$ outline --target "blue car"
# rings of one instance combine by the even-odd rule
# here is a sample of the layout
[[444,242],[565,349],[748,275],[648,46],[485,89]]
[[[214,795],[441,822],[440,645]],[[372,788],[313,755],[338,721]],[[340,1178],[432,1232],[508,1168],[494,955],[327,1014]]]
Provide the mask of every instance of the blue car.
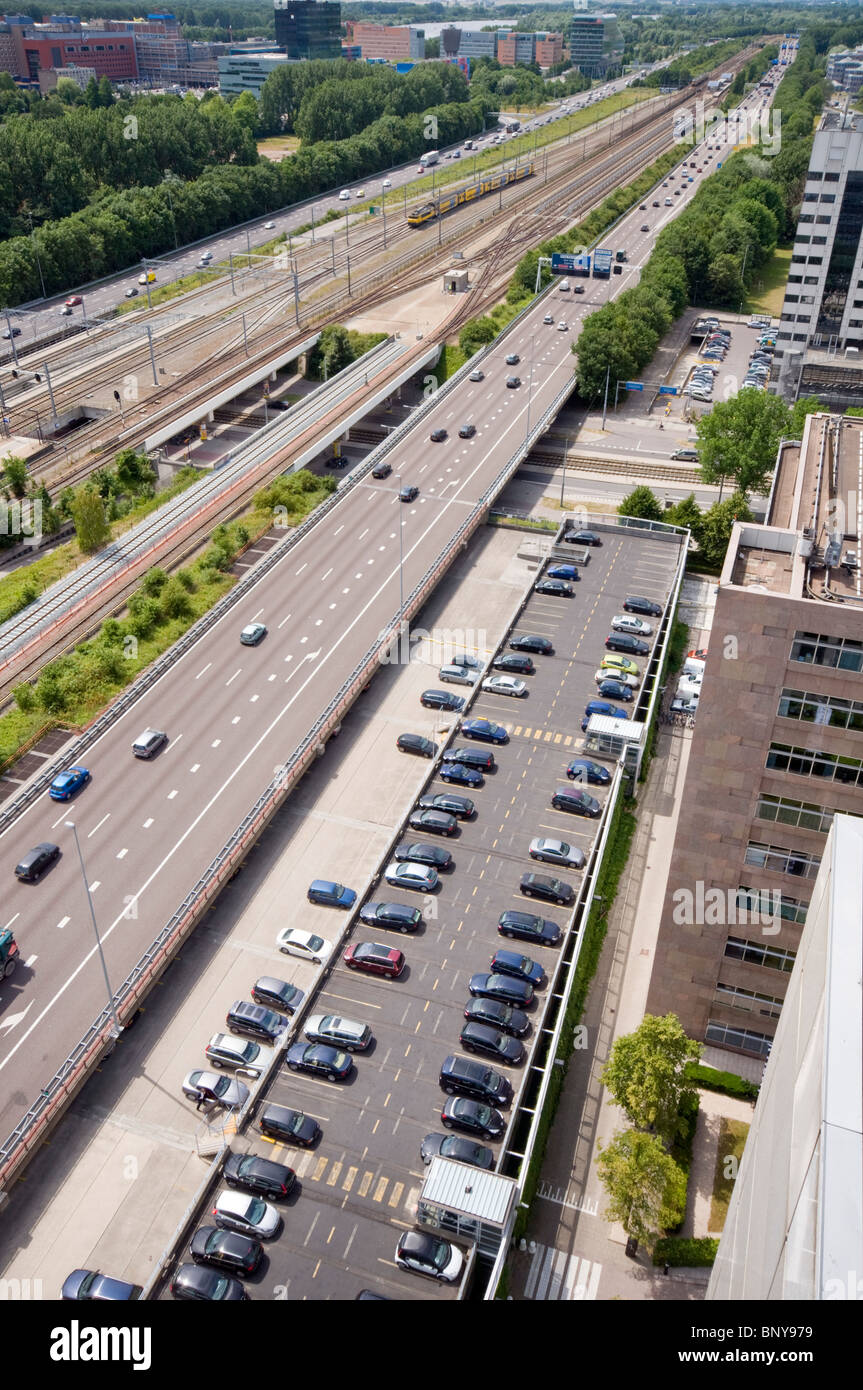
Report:
[[459,763],[454,762],[442,764],[439,775],[443,781],[470,787],[478,787],[484,785],[484,777],[478,769]]
[[565,580],[578,581],[580,577],[577,567],[571,564],[562,563],[551,566],[547,572],[547,577]]
[[59,774],[53,779],[49,791],[50,798],[59,801],[67,801],[80,789],[88,784],[91,779],[91,774],[85,767],[74,766]]
[[340,884],[330,881],[314,880],[308,890],[308,898],[310,902],[319,904],[347,909],[353,906],[357,897],[356,892]]
[[505,728],[500,725],[483,718],[474,718],[463,721],[460,732],[466,737],[497,744],[504,744],[508,742],[509,736]]
[[571,761],[567,768],[567,777],[572,780],[576,780],[590,784],[603,785],[609,783],[611,779],[611,774],[607,768],[588,759],[581,758]]
[[491,959],[490,970],[495,974],[503,974],[529,983],[533,988],[542,987],[546,981],[545,973],[541,965],[520,952],[506,949],[498,949]]
[[631,688],[614,679],[608,679],[601,682],[598,687],[598,695],[612,699],[628,702],[633,699],[633,692]]
[[603,715],[623,719],[628,719],[627,712],[604,700],[591,700],[585,708],[585,714],[581,722],[581,730],[586,732],[590,716],[595,715]]

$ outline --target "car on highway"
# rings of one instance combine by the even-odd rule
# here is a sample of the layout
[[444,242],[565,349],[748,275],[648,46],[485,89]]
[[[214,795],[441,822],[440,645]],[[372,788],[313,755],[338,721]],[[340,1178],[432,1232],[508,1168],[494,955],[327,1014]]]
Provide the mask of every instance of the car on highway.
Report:
[[589,719],[594,715],[622,719],[629,719],[627,712],[605,700],[596,699],[588,702],[581,723],[582,733],[587,730]]
[[493,974],[510,977],[522,982],[530,984],[534,989],[543,987],[546,981],[543,967],[537,962],[519,952],[500,947],[491,958],[490,967]]
[[346,1079],[354,1069],[354,1063],[347,1053],[327,1045],[299,1041],[293,1044],[288,1049],[286,1055],[286,1065],[291,1071],[308,1073],[316,1077],[323,1077],[332,1082]]
[[276,225],[273,220],[269,220],[263,224],[265,230],[270,230],[274,229]]
[[393,853],[396,860],[428,865],[435,868],[439,872],[451,869],[453,865],[452,855],[449,851],[439,846],[422,842],[406,842],[396,847]]
[[205,1265],[244,1277],[252,1276],[259,1266],[263,1257],[263,1247],[256,1238],[209,1226],[204,1226],[195,1231],[189,1249],[193,1261],[197,1264]]
[[42,842],[27,852],[15,867],[15,875],[18,880],[24,882],[36,882],[60,856],[61,852],[58,845],[48,842]]
[[223,1067],[228,1069],[249,1071],[258,1077],[272,1061],[274,1050],[251,1040],[244,1041],[239,1038],[223,1033],[216,1033],[210,1040],[205,1049],[205,1054],[210,1065],[218,1070]]
[[400,977],[406,963],[403,953],[399,950],[375,942],[357,942],[349,945],[343,955],[343,961],[349,968],[383,976],[390,979]]
[[571,761],[567,768],[566,774],[569,779],[593,785],[607,785],[611,780],[611,774],[607,768],[591,760],[584,758],[579,758]]
[[632,690],[627,683],[618,680],[609,676],[600,683],[596,693],[603,698],[631,702],[634,698]]
[[234,1190],[224,1189],[217,1194],[212,1211],[217,1228],[238,1232],[261,1240],[273,1238],[281,1231],[283,1223],[282,1217],[275,1207],[258,1197]]
[[[418,807],[425,809],[437,809],[448,813],[459,820],[469,820],[475,815],[476,807],[472,799],[450,792],[441,793],[425,793],[419,798],[417,803]],[[466,752],[474,750],[463,750]]]
[[283,1199],[290,1195],[296,1184],[296,1172],[286,1165],[251,1154],[231,1153],[227,1160],[223,1172],[225,1181],[229,1187],[242,1189],[272,1201]]
[[59,316],[71,316],[73,313],[73,308],[68,305],[64,305],[59,311]]
[[415,810],[409,815],[408,824],[411,829],[450,836],[455,834],[458,829],[456,818],[451,814],[437,808],[430,806]]
[[237,1000],[231,1007],[226,1016],[226,1022],[231,1033],[244,1035],[270,1043],[275,1042],[288,1027],[289,1020],[277,1012],[244,1000]]
[[584,294],[585,290],[583,285],[575,285],[573,292],[577,295]]
[[396,745],[399,751],[432,759],[436,756],[438,750],[437,744],[425,737],[414,733],[403,733],[397,737]]
[[547,578],[538,581],[534,586],[534,592],[545,595],[560,597],[570,597],[574,596],[574,591],[570,584],[562,580],[551,578]]
[[322,880],[314,880],[309,886],[307,894],[308,900],[314,904],[349,909],[354,905],[357,895],[355,891],[337,882]]
[[513,1087],[508,1078],[482,1063],[478,1063],[453,1053],[445,1058],[440,1070],[439,1085],[449,1094],[459,1094],[485,1103],[506,1106],[510,1104],[513,1096]]
[[[587,792],[579,789],[566,787],[556,789],[551,798],[551,804],[554,809],[594,818],[600,816],[602,808],[599,802]],[[626,712],[618,712],[625,715]]]
[[538,897],[545,901],[552,902],[562,906],[571,903],[574,897],[574,892],[571,886],[563,881],[546,875],[529,872],[522,875],[520,882],[520,890],[525,896],[533,898]]
[[637,636],[650,636],[653,632],[653,625],[632,614],[622,614],[613,616],[610,626],[615,630],[630,633]]
[[168,741],[168,736],[166,732],[149,728],[141,733],[134,741],[132,745],[132,750],[135,757],[143,759],[150,759],[155,756]]
[[62,1285],[61,1300],[88,1301],[131,1301],[139,1299],[143,1286],[120,1280],[93,1270],[76,1269],[67,1276]]
[[469,992],[472,996],[501,1001],[521,1009],[529,1008],[535,999],[532,986],[528,983],[505,974],[498,974],[487,972],[477,972],[471,976],[468,985]]
[[442,442],[446,440],[448,436],[448,431],[444,428],[436,428],[431,431],[429,438],[431,442]]
[[507,365],[517,365],[520,361],[520,356],[516,353],[511,353],[506,356],[505,361]]
[[419,488],[415,485],[406,485],[401,487],[399,494],[399,501],[410,503],[417,498],[419,494]]
[[553,314],[547,313],[542,320],[545,325],[553,325],[555,321]]
[[382,180],[381,186],[382,190],[387,190],[392,187],[392,183],[390,179],[386,178],[387,179]]
[[503,1116],[495,1108],[482,1102],[465,1097],[451,1096],[445,1103],[441,1112],[441,1122],[447,1129],[458,1129],[469,1134],[489,1139],[499,1139],[507,1128]]
[[586,862],[586,856],[582,850],[556,838],[537,837],[531,840],[529,847],[529,853],[531,858],[539,861],[576,869],[582,869]]
[[550,566],[546,573],[546,578],[578,582],[580,578],[578,568],[574,565],[566,563]]
[[395,1262],[400,1268],[452,1284],[460,1278],[465,1258],[455,1246],[435,1235],[426,1232],[406,1231],[399,1239],[395,1253]]
[[458,433],[460,438],[465,439],[474,437],[476,433],[476,426],[472,423],[469,422],[462,425],[459,429]]
[[300,1147],[310,1148],[318,1141],[322,1132],[316,1120],[300,1111],[272,1103],[262,1106],[258,1119],[259,1128],[264,1135],[282,1142],[295,1144]]
[[75,294],[68,297],[64,302],[66,307],[71,307],[81,305],[83,302],[82,296]]
[[649,655],[650,649],[650,644],[629,634],[619,633],[611,633],[605,640],[605,646],[610,651],[628,654],[632,656],[641,655]]
[[542,655],[554,655],[554,646],[549,639],[543,636],[534,634],[520,634],[513,637],[509,640],[509,647],[516,651],[524,651]]
[[530,1027],[529,1018],[522,1011],[499,999],[483,997],[473,997],[468,1000],[463,1012],[465,1018],[487,1024],[518,1038],[526,1036]]
[[372,469],[372,477],[379,480],[387,478],[392,472],[392,465],[387,462],[381,462]]
[[267,634],[268,629],[263,623],[255,622],[244,627],[240,634],[240,640],[241,644],[249,646],[254,646],[260,643]]
[[295,1012],[305,998],[305,992],[294,985],[275,977],[263,976],[258,978],[252,986],[250,992],[253,1001],[265,1007],[284,1011],[290,1014]]
[[423,864],[417,864],[409,861],[405,862],[392,861],[384,871],[384,877],[387,882],[391,886],[424,892],[432,892],[438,887],[439,878],[435,869]]
[[366,925],[391,927],[405,933],[415,931],[422,923],[422,915],[419,909],[400,903],[378,902],[368,902],[360,910],[358,919]]
[[9,341],[22,335],[21,327],[13,326],[11,330],[7,328],[2,335],[3,340]]
[[611,668],[600,667],[594,674],[594,679],[597,685],[599,686],[609,679],[614,679],[634,690],[638,688],[639,682],[638,678],[622,671]]
[[319,965],[330,956],[332,949],[331,943],[313,933],[295,928],[285,928],[277,935],[276,944],[281,952],[292,955]]
[[170,1292],[175,1299],[216,1302],[247,1301],[247,1295],[243,1286],[237,1279],[220,1271],[195,1264],[184,1264],[177,1269],[170,1283]]
[[309,1041],[323,1043],[348,1052],[365,1051],[372,1043],[372,1034],[370,1025],[335,1014],[313,1014],[304,1022],[304,1034]]
[[91,781],[91,772],[82,766],[73,766],[56,775],[52,781],[49,790],[49,798],[59,801],[67,801]]
[[340,191],[338,196],[340,201],[350,201],[350,190],[344,189]]
[[651,230],[648,224],[642,224],[640,227],[640,231],[643,233],[647,233]]
[[422,1162],[426,1165],[430,1164],[432,1159],[438,1156],[488,1170],[494,1168],[495,1158],[492,1150],[471,1140],[454,1135],[446,1135],[433,1131],[423,1139],[420,1152]]
[[513,653],[503,653],[491,662],[493,669],[499,670],[510,673],[517,673],[522,676],[535,674],[536,668],[530,656]]
[[482,683],[482,689],[486,692],[518,698],[526,697],[528,693],[528,687],[525,681],[519,678],[506,675],[494,675],[485,678]]
[[478,368],[473,370],[468,378],[472,382],[480,382],[484,380],[484,372]]
[[659,200],[653,200],[652,205],[653,208],[659,208],[661,205]]
[[516,376],[509,376],[506,380],[506,387],[509,389],[515,389],[520,387],[521,383],[520,377]]
[[647,205],[645,204],[641,204],[639,210],[643,211],[647,211]]
[[494,744],[506,744],[509,740],[509,734],[503,726],[483,718],[472,718],[462,721],[460,731],[464,737]]
[[459,1042],[467,1052],[488,1056],[506,1065],[520,1065],[525,1059],[525,1048],[517,1039],[489,1025],[477,1021],[469,1020],[464,1023],[459,1035]]
[[568,331],[568,324],[564,321],[560,321],[557,325],[557,331]]
[[125,291],[125,297],[130,298],[137,297],[139,293],[138,289],[135,285]]
[[197,1068],[188,1074],[181,1085],[185,1095],[196,1102],[215,1104],[227,1109],[241,1108],[247,1101],[250,1093],[247,1086],[227,1076]]
[[459,762],[448,762],[441,765],[439,773],[441,780],[448,783],[474,788],[478,788],[484,785],[484,778],[480,770]]

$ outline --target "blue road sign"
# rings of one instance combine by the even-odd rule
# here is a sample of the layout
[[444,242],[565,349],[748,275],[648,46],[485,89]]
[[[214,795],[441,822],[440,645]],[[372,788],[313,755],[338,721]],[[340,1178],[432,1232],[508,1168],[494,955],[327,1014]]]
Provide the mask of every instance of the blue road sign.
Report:
[[627,382],[622,383],[623,389],[630,390],[642,391],[644,388],[642,383],[626,381]]
[[674,395],[678,394],[678,388],[674,386],[660,386],[658,393],[660,395]]

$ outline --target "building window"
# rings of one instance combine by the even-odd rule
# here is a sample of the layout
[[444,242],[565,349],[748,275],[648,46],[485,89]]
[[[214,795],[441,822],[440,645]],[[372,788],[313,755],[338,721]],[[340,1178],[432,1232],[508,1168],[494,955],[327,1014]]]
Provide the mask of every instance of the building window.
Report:
[[828,172],[824,174],[824,182],[839,182],[840,176],[838,172]]
[[793,341],[798,342],[807,342],[807,334],[803,333],[795,333],[793,336]]
[[735,1048],[765,1057],[769,1056],[772,1041],[771,1037],[745,1029],[710,1020],[707,1025],[705,1036],[706,1041],[717,1045]]
[[786,332],[779,332],[778,336],[779,340],[790,341],[791,339],[791,334]]
[[755,813],[756,818],[767,821],[827,834],[831,827],[834,813],[832,809],[783,797],[763,793],[759,796]]
[[769,946],[741,938],[729,937],[726,942],[724,952],[725,957],[779,971],[783,973],[791,973],[797,953],[777,946]]
[[786,322],[794,322],[794,313],[789,313],[783,312],[781,315],[781,321]]
[[818,265],[820,266],[823,262],[823,257],[819,256],[810,256],[808,259],[808,265]]
[[805,192],[803,196],[803,202],[817,202],[819,197],[818,192]]
[[798,232],[796,239],[799,242],[805,244],[809,244],[811,238],[807,235],[802,235]]
[[818,276],[804,276],[802,283],[809,285],[818,285]]
[[807,171],[807,181],[821,181],[825,175],[820,171]]
[[761,868],[767,871],[810,878],[815,878],[821,861],[820,856],[803,852],[755,842],[749,842],[744,861],[748,866]]
[[802,276],[798,275],[788,275],[788,284],[793,283],[798,284],[802,283]]
[[822,193],[819,200],[821,203],[832,204],[836,201],[836,194],[830,194]]
[[718,981],[714,998],[715,1003],[758,1013],[770,1018],[778,1018],[780,1013],[783,1000],[740,987],[727,985]]
[[826,245],[827,241],[827,238],[822,236],[812,236],[812,245]]
[[793,775],[812,777],[848,785],[863,785],[863,761],[817,750],[778,743],[770,743],[765,764],[767,770],[787,772]]
[[[799,301],[799,296],[790,294],[786,294],[786,303],[790,303],[797,304]],[[793,316],[789,315],[787,316],[789,319]],[[784,314],[782,317],[786,317]]]
[[805,314],[807,315],[799,314],[797,316],[797,323],[809,323],[812,316]]
[[837,697],[784,688],[781,693],[777,711],[778,717],[794,719],[806,722],[863,732],[863,702],[853,701]]
[[814,222],[814,214],[801,214],[799,219],[799,223],[806,223],[810,224]]
[[830,225],[831,221],[831,217],[828,215],[820,215],[815,218],[816,224],[825,225]]
[[775,890],[740,886],[736,892],[736,905],[741,917],[739,925],[746,925],[749,917],[758,922],[775,921],[777,905],[780,919],[802,925],[805,921],[808,905],[788,896],[778,894]]
[[791,661],[836,668],[842,670],[857,672],[863,671],[863,643],[847,638],[828,636],[812,632],[796,630],[790,656]]
[[800,295],[800,302],[806,304],[814,304],[814,296],[810,295]]

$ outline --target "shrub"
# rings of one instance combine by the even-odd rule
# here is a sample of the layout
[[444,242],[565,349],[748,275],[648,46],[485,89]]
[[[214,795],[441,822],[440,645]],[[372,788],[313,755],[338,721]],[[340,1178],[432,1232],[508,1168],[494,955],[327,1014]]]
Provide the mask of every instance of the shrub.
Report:
[[185,617],[191,613],[191,606],[187,591],[176,578],[171,578],[165,585],[160,596],[160,609],[165,618],[170,619]]
[[142,581],[140,587],[141,592],[152,597],[157,597],[165,585],[168,581],[168,576],[164,569],[160,567],[153,567],[146,575]]
[[726,1071],[721,1071],[702,1064],[694,1064],[687,1068],[687,1079],[698,1087],[744,1099],[757,1099],[759,1092],[759,1085]]
[[16,685],[12,691],[12,695],[19,709],[23,712],[27,713],[31,712],[35,709],[37,702],[37,698],[36,693],[31,685],[26,682],[23,682]]
[[130,616],[127,623],[128,631],[140,639],[144,639],[150,635],[160,619],[160,610],[157,601],[137,593],[129,600],[129,610]]
[[653,1249],[653,1265],[667,1265],[677,1267],[711,1267],[715,1260],[719,1243],[718,1239],[710,1237],[700,1238],[685,1238],[673,1236],[659,1238]]

